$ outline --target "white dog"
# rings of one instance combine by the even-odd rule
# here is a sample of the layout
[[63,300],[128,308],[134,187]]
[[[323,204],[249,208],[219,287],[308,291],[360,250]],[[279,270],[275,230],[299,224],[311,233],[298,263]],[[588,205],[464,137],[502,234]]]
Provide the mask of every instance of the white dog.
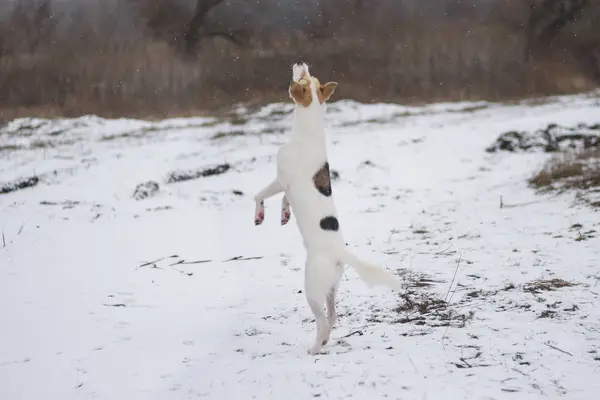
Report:
[[[320,353],[321,347],[327,343],[337,317],[335,310],[335,298],[345,265],[353,266],[363,281],[370,285],[385,285],[393,289],[401,289],[401,283],[390,272],[361,260],[347,250],[340,228],[335,206],[333,201],[325,138],[325,104],[339,84],[332,82],[321,85],[318,80],[310,75],[307,65],[303,63],[293,65],[293,79],[289,87],[289,94],[295,104],[293,127],[290,141],[281,147],[277,155],[277,177],[255,196],[256,205],[255,224],[260,225],[264,219],[264,200],[285,191],[282,202],[281,225],[286,224],[291,216],[290,205],[294,212],[307,254],[305,269],[305,294],[309,305],[315,317],[317,328],[316,340],[308,353],[314,355]],[[327,307],[327,317],[324,311],[325,303]]]

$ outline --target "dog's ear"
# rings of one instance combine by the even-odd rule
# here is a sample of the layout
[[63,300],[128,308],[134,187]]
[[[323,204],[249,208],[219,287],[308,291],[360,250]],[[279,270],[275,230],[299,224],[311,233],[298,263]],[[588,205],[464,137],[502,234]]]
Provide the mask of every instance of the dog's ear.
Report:
[[328,101],[331,96],[335,90],[338,86],[338,82],[328,82],[320,87],[321,92],[323,96],[324,101]]
[[303,87],[299,83],[295,81],[291,81],[289,88],[289,93],[291,98],[297,102],[299,102],[301,99],[303,92]]

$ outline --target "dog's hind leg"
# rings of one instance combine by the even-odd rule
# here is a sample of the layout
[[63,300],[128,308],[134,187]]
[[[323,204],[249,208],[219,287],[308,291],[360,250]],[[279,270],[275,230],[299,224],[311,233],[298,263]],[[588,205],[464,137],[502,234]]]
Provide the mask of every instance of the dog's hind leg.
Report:
[[323,344],[324,346],[329,341],[331,332],[337,319],[337,314],[335,310],[335,298],[337,293],[338,285],[334,286],[327,295],[326,300],[327,313],[328,325],[327,335],[325,337]]
[[305,271],[305,294],[310,308],[314,315],[317,331],[314,345],[309,349],[308,353],[312,355],[319,354],[324,343],[329,329],[329,325],[325,313],[325,302],[329,285],[323,283],[322,274],[320,273],[323,269],[321,264],[326,261],[323,257],[309,255],[306,262]]
[[335,305],[337,293],[339,288],[339,284],[343,273],[343,264],[337,264],[336,266],[338,269],[337,273],[338,273],[336,281],[333,286],[327,294],[326,299],[327,314],[328,322],[328,332],[326,336],[323,344],[325,345],[329,340],[331,332],[337,320],[337,314],[335,309]]
[[[308,303],[315,317],[317,331],[315,341],[308,354],[314,355],[319,354],[323,345],[325,345],[329,339],[331,328],[331,321],[329,321],[325,313],[325,304],[329,299],[334,300],[331,296],[332,290],[337,284],[341,275],[342,268],[338,268],[337,264],[329,257],[325,255],[309,256],[306,263],[305,278],[305,292]],[[333,312],[335,316],[335,312],[332,307],[329,313]]]
[[256,203],[255,210],[255,225],[260,225],[264,220],[265,215],[264,204],[264,200],[284,191],[283,187],[276,177],[269,185],[268,185],[257,194],[254,198]]
[[309,354],[314,355],[320,354],[322,346],[326,343],[326,336],[329,329],[328,322],[324,310],[324,297],[319,298],[313,297],[309,297],[307,292],[307,300],[310,307],[314,315],[317,328],[317,332],[314,344],[308,351]]
[[281,225],[284,225],[288,223],[291,217],[290,204],[286,196],[285,193],[282,199],[281,218]]

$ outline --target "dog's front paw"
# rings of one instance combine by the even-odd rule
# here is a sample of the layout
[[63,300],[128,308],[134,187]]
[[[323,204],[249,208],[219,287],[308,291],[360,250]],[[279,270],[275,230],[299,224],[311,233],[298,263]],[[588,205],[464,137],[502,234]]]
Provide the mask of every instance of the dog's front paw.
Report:
[[291,215],[292,214],[288,211],[283,211],[281,217],[281,225],[285,225],[289,222]]
[[256,213],[254,221],[255,225],[261,225],[264,220],[264,212],[261,212],[257,214]]

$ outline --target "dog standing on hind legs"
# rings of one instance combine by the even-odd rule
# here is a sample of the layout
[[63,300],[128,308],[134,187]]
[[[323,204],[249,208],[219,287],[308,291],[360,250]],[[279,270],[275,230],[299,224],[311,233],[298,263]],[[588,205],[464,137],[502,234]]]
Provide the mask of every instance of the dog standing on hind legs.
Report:
[[335,299],[345,265],[354,267],[363,281],[370,285],[385,285],[392,289],[401,290],[401,283],[388,271],[360,259],[347,250],[340,228],[335,205],[333,201],[325,137],[325,104],[339,84],[332,82],[321,85],[318,79],[310,75],[308,67],[304,62],[293,65],[293,78],[289,87],[289,95],[295,104],[293,125],[290,140],[279,149],[277,156],[277,174],[274,180],[256,195],[255,224],[259,225],[263,222],[265,214],[264,200],[283,192],[281,215],[281,225],[287,224],[291,215],[290,206],[294,213],[307,255],[305,267],[305,293],[309,306],[315,317],[317,332],[315,341],[308,354],[317,355],[328,341],[337,317],[335,310]]

